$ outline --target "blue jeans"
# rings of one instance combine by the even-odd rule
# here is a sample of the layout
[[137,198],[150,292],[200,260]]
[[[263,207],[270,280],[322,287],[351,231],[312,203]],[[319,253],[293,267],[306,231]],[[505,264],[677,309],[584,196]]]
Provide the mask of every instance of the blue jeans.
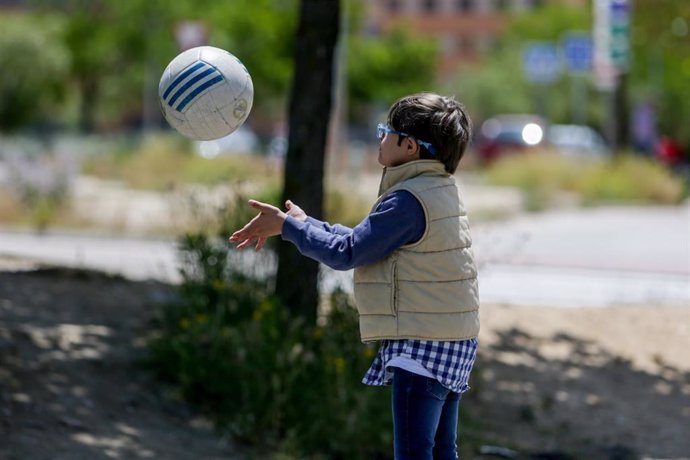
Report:
[[394,460],[454,460],[458,458],[456,444],[459,402],[461,395],[445,388],[437,380],[418,375],[399,368],[393,368],[392,404],[394,427]]

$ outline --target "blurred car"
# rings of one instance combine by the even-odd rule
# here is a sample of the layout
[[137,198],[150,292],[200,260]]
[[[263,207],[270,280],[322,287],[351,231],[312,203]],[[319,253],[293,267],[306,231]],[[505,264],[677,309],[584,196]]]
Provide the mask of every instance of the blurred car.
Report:
[[195,146],[197,154],[208,159],[214,158],[220,155],[224,155],[242,153],[242,154],[255,153],[260,152],[260,144],[258,136],[246,125],[243,125],[234,132],[226,136],[219,139],[208,141],[198,141]]
[[559,153],[565,156],[596,158],[602,159],[608,157],[610,152],[606,143],[601,135],[591,127],[583,125],[561,124],[556,124],[549,127],[547,131],[546,138],[547,142]]
[[506,114],[504,115],[497,115],[486,120],[481,126],[478,138],[478,149],[481,163],[487,164],[504,155],[516,153],[543,145],[545,138],[546,124],[540,116],[525,114]]

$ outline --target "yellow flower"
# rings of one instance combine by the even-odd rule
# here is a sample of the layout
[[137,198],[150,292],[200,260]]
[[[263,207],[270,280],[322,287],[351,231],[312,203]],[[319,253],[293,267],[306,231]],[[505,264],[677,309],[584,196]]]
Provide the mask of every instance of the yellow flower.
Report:
[[337,374],[341,374],[344,372],[346,363],[345,364],[345,360],[341,357],[337,357],[334,361],[335,369]]
[[255,321],[259,321],[263,318],[264,314],[268,313],[272,309],[272,305],[271,302],[265,299],[259,304],[258,308],[254,311],[253,316],[253,320]]
[[205,314],[197,314],[195,318],[196,322],[200,324],[205,324],[208,320],[208,316]]
[[186,329],[190,326],[190,322],[188,318],[183,318],[179,321],[179,325],[181,329]]
[[221,279],[217,279],[212,282],[212,287],[217,291],[221,292],[225,290],[226,289],[226,285],[224,281]]

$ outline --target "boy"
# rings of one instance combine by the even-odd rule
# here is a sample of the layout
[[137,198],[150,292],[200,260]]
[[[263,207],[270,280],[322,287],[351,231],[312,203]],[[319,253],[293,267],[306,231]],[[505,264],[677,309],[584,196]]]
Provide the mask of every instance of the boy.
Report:
[[392,384],[395,460],[457,459],[456,439],[459,399],[468,388],[468,380],[476,355],[479,326],[477,276],[467,218],[452,176],[470,140],[471,124],[461,105],[451,98],[431,93],[419,93],[399,99],[390,107],[387,125],[378,125],[379,161],[384,167],[378,199],[369,215],[353,229],[325,223],[309,217],[297,206],[287,200],[287,212],[250,199],[250,205],[260,211],[259,215],[229,238],[240,249],[255,244],[258,251],[269,236],[278,235],[296,245],[301,253],[333,268],[343,270],[354,268],[354,296],[360,316],[360,334],[363,342],[382,340],[379,351],[363,380],[368,385]]

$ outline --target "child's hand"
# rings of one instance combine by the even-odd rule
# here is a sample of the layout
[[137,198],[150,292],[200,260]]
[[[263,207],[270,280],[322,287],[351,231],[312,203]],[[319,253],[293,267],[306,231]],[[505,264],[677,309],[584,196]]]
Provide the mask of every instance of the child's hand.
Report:
[[287,214],[281,211],[277,208],[271,205],[253,200],[249,200],[249,205],[261,212],[241,229],[233,233],[229,238],[230,242],[237,244],[237,249],[241,250],[256,242],[256,251],[262,249],[268,237],[281,234],[283,222],[287,218]]
[[287,215],[301,221],[305,221],[307,217],[306,213],[298,206],[289,200],[285,201],[285,205],[288,211]]

